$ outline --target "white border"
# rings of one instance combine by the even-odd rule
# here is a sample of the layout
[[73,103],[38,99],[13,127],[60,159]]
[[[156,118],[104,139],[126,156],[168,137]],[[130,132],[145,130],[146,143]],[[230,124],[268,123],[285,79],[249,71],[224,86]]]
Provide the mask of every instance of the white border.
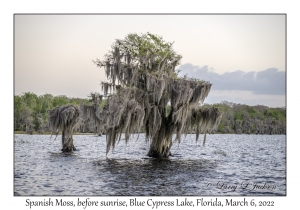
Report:
[[[300,186],[297,180],[299,174],[298,163],[298,158],[296,149],[299,144],[295,131],[299,128],[296,119],[297,113],[299,92],[297,86],[298,82],[299,60],[299,13],[297,9],[296,1],[263,1],[259,0],[245,1],[199,1],[163,2],[158,0],[146,1],[88,1],[64,1],[60,0],[44,1],[24,1],[18,0],[8,1],[1,2],[1,16],[0,20],[1,26],[1,52],[0,56],[1,60],[1,94],[2,98],[1,109],[1,125],[1,159],[1,177],[0,181],[1,191],[1,209],[29,209],[25,205],[26,197],[14,197],[13,194],[13,91],[13,14],[16,13],[118,13],[126,13],[130,12],[135,13],[163,13],[224,13],[287,13],[287,83],[288,81],[287,90],[287,161],[287,197],[255,197],[260,200],[275,200],[275,209],[298,206],[298,198],[297,194]],[[104,199],[111,200],[108,196],[94,199]],[[229,197],[238,200],[242,197]],[[33,198],[38,200],[38,196]],[[224,196],[219,199],[225,199]],[[159,200],[163,200],[162,196]]]

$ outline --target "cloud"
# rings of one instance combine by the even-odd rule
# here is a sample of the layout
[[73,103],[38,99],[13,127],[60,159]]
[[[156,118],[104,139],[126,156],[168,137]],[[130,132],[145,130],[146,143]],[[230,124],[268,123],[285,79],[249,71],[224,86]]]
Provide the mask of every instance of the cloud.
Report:
[[212,104],[219,103],[223,101],[227,101],[236,103],[245,104],[252,106],[257,105],[263,105],[271,107],[285,107],[286,105],[286,100],[285,95],[271,95],[261,94],[257,95],[250,91],[228,90],[212,90],[205,101],[205,103]]
[[254,94],[280,95],[285,95],[285,91],[286,87],[285,80],[286,76],[284,71],[279,71],[275,68],[271,68],[261,71],[256,72],[254,71],[248,72],[244,72],[239,70],[232,72],[227,72],[223,74],[217,74],[211,67],[209,70],[208,66],[199,67],[188,63],[180,66],[178,69],[181,69],[180,76],[187,75],[188,77],[192,77],[208,81],[212,84],[212,90],[229,90],[250,91]]

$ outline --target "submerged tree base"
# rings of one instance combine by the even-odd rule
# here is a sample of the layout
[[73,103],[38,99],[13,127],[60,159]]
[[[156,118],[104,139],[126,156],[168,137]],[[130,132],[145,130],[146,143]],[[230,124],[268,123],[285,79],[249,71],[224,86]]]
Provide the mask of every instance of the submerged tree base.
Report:
[[76,148],[73,144],[72,147],[64,147],[60,150],[63,152],[69,152],[76,151]]
[[62,133],[62,150],[60,151],[66,152],[70,152],[74,150],[75,151],[76,149],[73,143],[72,129],[70,130],[66,130],[68,131],[64,130]]
[[168,158],[169,156],[173,156],[171,152],[170,151],[169,147],[165,148],[167,149],[163,148],[163,150],[161,152],[152,148],[153,149],[150,149],[147,155],[148,156],[154,158]]

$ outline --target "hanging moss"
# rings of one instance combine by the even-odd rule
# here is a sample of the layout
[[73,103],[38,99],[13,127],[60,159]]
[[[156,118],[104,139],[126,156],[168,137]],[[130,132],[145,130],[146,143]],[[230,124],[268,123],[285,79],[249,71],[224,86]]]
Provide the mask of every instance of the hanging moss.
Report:
[[73,143],[73,129],[76,123],[78,122],[79,118],[79,109],[77,106],[71,105],[67,105],[63,106],[59,106],[49,111],[49,118],[48,120],[50,129],[52,130],[52,135],[56,132],[56,136],[61,129],[62,132],[62,151],[64,151],[68,152],[76,149]]
[[[107,148],[106,152],[108,153],[111,147],[114,148],[124,132],[126,144],[130,138],[130,135],[137,132],[145,131],[147,141],[150,141],[150,148],[148,155],[152,157],[168,157],[173,143],[172,138],[173,134],[176,134],[176,140],[180,143],[181,135],[194,131],[198,140],[200,132],[210,132],[217,127],[221,118],[221,113],[217,108],[209,109],[201,109],[201,106],[210,91],[211,85],[209,82],[194,79],[178,77],[175,67],[179,64],[181,56],[174,51],[172,47],[173,43],[165,42],[161,37],[149,33],[140,35],[134,34],[130,34],[123,40],[117,40],[112,46],[112,51],[105,57],[104,61],[96,60],[95,64],[100,67],[104,68],[109,82],[102,82],[103,94],[110,97],[103,108],[98,110],[95,116],[102,120],[102,127],[106,128],[107,140]],[[108,93],[109,88],[113,88],[113,92]],[[169,104],[170,108],[167,116],[167,107]],[[116,85],[120,85],[118,89],[114,89]]]

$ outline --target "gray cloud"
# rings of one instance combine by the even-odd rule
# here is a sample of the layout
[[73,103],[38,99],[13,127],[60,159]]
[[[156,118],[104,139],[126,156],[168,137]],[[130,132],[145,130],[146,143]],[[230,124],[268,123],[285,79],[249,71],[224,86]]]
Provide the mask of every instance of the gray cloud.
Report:
[[283,95],[285,95],[285,91],[286,87],[285,80],[286,76],[284,71],[279,71],[275,68],[271,68],[261,71],[256,72],[254,71],[248,72],[244,72],[239,70],[232,72],[227,72],[223,74],[214,73],[213,69],[209,69],[208,66],[199,67],[188,63],[180,66],[178,69],[181,69],[180,76],[187,75],[188,77],[192,77],[208,81],[212,83],[212,90],[231,90],[250,91],[255,94]]

